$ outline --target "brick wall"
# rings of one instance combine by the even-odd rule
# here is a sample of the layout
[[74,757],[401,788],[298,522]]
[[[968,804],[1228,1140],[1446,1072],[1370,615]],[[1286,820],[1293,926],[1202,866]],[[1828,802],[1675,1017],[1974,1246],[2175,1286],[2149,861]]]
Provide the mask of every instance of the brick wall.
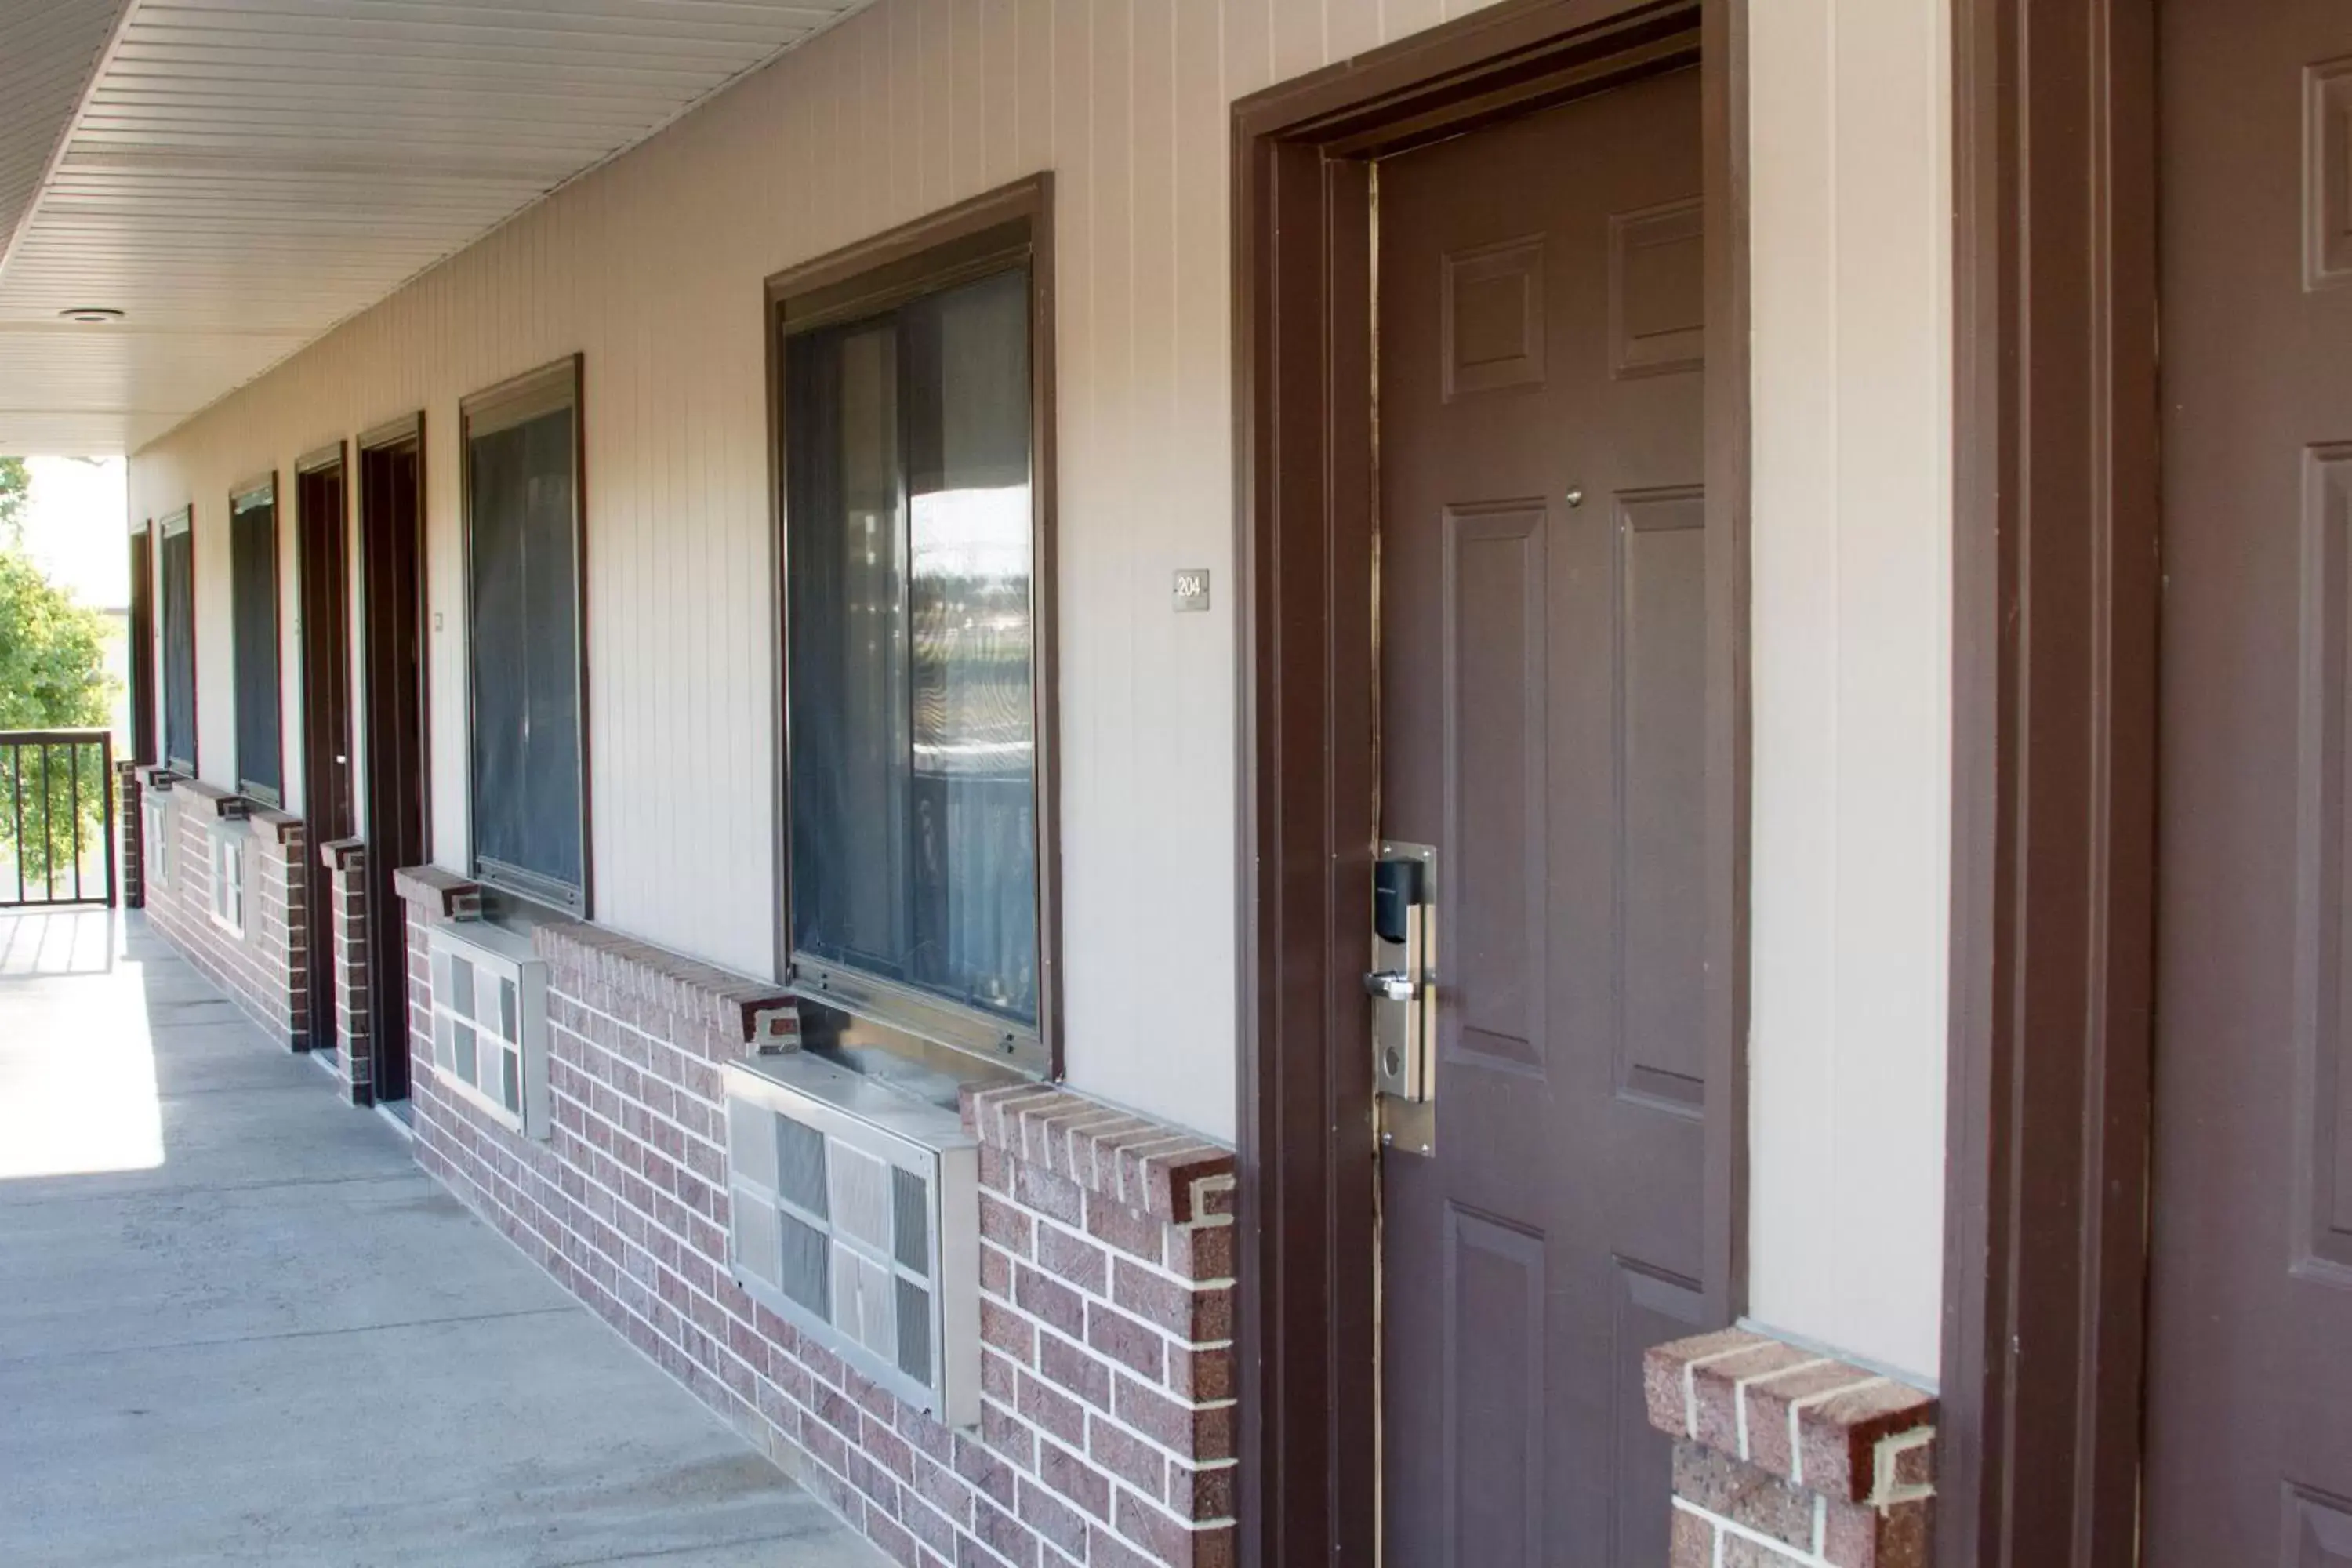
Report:
[[369,1047],[370,1013],[368,926],[364,881],[365,852],[362,840],[344,838],[318,847],[327,875],[335,1005],[334,1038],[314,1042],[313,1050],[329,1053],[345,1096],[356,1104],[369,1104],[373,1098],[373,1061]]
[[1933,1397],[1899,1381],[1759,1333],[1732,1328],[1650,1351],[1643,1372],[1651,1423],[1675,1438],[1671,1568],[1927,1568],[1932,1560],[1936,1403]]
[[513,1134],[440,1084],[432,1059],[426,930],[468,895],[446,874],[403,872],[412,993],[414,1123],[420,1163],[576,1295],[900,1563],[931,1568],[1098,1568],[1223,1563],[1233,1560],[1232,1156],[1223,1149],[1053,1089],[1023,1088],[969,1097],[965,1115],[982,1145],[983,1423],[955,1432],[891,1396],[742,1292],[728,1273],[722,1064],[754,1048],[789,1048],[790,1003],[774,990],[588,926],[556,922],[535,938],[549,964],[551,1137],[541,1142]]
[[[171,837],[167,874],[159,876],[159,846],[142,842],[142,879],[148,921],[275,1041],[295,1050],[308,1047],[303,824],[291,816],[248,804],[237,796],[161,770],[149,770],[141,782],[147,799],[161,803]],[[234,835],[244,847],[244,931],[236,933],[214,919],[212,844],[215,834]]]
[[116,818],[119,851],[116,864],[120,903],[123,909],[142,909],[144,899],[143,826],[142,805],[144,794],[137,763],[117,763],[119,785]]

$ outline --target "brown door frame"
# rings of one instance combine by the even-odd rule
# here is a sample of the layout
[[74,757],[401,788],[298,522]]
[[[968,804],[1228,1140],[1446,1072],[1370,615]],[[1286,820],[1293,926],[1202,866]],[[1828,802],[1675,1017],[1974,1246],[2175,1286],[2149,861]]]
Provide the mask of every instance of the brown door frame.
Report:
[[1743,1305],[1747,983],[1748,405],[1745,0],[1507,0],[1501,5],[1242,100],[1234,109],[1234,310],[1237,509],[1243,521],[1242,799],[1244,885],[1240,1073],[1240,1513],[1245,1563],[1374,1563],[1378,1532],[1377,1184],[1368,1026],[1360,984],[1376,828],[1375,475],[1371,402],[1370,159],[1695,59],[1702,68],[1708,340],[1708,1074],[1706,1296],[1709,1314],[1727,1321]]
[[2124,1565],[2137,1557],[2149,1135],[2159,491],[2158,456],[2155,0],[1955,0],[1955,791],[1939,1560],[1952,1563]]
[[[394,879],[403,865],[425,862],[430,852],[430,658],[425,416],[420,412],[359,437],[354,479],[359,517],[364,694],[361,710],[364,751],[365,846],[363,878],[369,928],[371,1076],[367,1092],[373,1101],[404,1100],[409,1084],[406,913]],[[404,449],[413,450],[415,470],[412,516],[379,519],[371,513],[372,465]],[[383,737],[410,733],[402,718],[402,694],[388,677],[399,668],[397,626],[387,612],[409,618],[419,650],[412,744],[388,752]],[[406,594],[387,598],[384,581],[394,575],[392,553],[404,538],[414,550],[415,581]],[[417,803],[414,844],[386,820],[392,805],[408,799]],[[396,1056],[401,1069],[388,1078],[383,1068]]]
[[[318,846],[347,837],[353,830],[350,668],[350,474],[345,445],[339,440],[297,460],[292,488],[299,599],[304,810],[309,841],[305,866],[309,1046],[332,1046],[336,1039],[338,967],[334,961],[334,886]],[[312,495],[331,490],[331,500],[314,508]]]

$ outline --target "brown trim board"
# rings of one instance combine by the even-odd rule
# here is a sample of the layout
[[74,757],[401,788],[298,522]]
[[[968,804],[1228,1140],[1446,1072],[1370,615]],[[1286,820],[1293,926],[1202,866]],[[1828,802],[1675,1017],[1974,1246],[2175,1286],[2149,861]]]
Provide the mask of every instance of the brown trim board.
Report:
[[1367,1025],[1360,980],[1376,825],[1375,471],[1371,397],[1371,162],[1380,156],[1694,60],[1703,68],[1708,338],[1708,1067],[1720,1092],[1708,1102],[1706,1301],[1718,1322],[1743,1305],[1748,763],[1747,536],[1748,498],[1745,98],[1747,0],[1595,5],[1577,0],[1511,0],[1240,101],[1234,116],[1236,504],[1243,534],[1240,1157],[1241,1552],[1245,1563],[1374,1563],[1379,1542],[1377,1186]]
[[2153,0],[1955,0],[1955,680],[1954,871],[1938,1560],[1953,1563],[2119,1565],[2135,1562],[2147,1237],[2158,516]]

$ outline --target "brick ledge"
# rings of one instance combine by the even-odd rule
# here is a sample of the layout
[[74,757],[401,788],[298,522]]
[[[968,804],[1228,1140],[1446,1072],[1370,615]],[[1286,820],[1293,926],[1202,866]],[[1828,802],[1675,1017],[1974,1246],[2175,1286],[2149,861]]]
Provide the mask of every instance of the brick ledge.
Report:
[[1234,1210],[1236,1163],[1234,1152],[1186,1131],[1149,1121],[1051,1085],[1023,1084],[986,1089],[968,1087],[961,1092],[964,1124],[981,1142],[1075,1182],[1078,1186],[1178,1226],[1228,1224]]
[[534,942],[553,967],[596,982],[618,995],[672,1013],[765,1052],[795,1048],[799,1037],[797,1003],[791,994],[774,983],[743,976],[589,922],[554,919],[534,929]]
[[394,889],[404,901],[421,906],[428,918],[449,920],[472,918],[480,912],[480,889],[474,881],[435,866],[425,865],[394,869]]
[[1893,1378],[1752,1331],[1735,1327],[1650,1349],[1644,1359],[1644,1391],[1652,1426],[1676,1438],[1693,1441],[1836,1501],[1877,1506],[1923,1496],[1930,1489],[1936,1397]]

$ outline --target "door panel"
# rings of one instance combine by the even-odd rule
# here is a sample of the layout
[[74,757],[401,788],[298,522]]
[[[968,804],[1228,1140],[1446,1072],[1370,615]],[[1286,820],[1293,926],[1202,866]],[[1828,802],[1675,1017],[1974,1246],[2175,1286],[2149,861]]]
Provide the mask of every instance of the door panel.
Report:
[[318,846],[349,837],[353,829],[354,808],[350,769],[349,572],[348,525],[343,464],[341,460],[297,475],[296,514],[299,552],[305,819],[309,830],[306,860],[306,958],[310,1016],[308,1039],[314,1047],[336,1045],[339,969],[335,960],[333,879],[318,852]]
[[1391,1154],[1383,1163],[1383,1424],[1388,1561],[1420,1565],[1654,1563],[1664,1559],[1669,1447],[1647,1426],[1638,1378],[1643,1350],[1689,1331],[1700,1314],[1703,1226],[1706,532],[1703,462],[1699,79],[1684,69],[1386,160],[1380,166],[1381,835],[1437,847],[1439,1005],[1434,1156]]
[[2345,733],[2352,689],[2347,482],[2352,479],[2352,10],[2336,0],[2166,0],[2160,38],[2165,566],[2159,781],[2159,886],[2146,1538],[2153,1568],[2255,1562],[2315,1565],[2352,1561],[2352,1189],[2343,1059],[2347,996]]
[[410,1068],[405,910],[394,882],[397,870],[427,860],[427,785],[422,487],[422,436],[361,451],[360,462],[361,602],[363,625],[366,847],[363,874],[369,919],[372,1092],[378,1101],[402,1100],[408,1095]]

